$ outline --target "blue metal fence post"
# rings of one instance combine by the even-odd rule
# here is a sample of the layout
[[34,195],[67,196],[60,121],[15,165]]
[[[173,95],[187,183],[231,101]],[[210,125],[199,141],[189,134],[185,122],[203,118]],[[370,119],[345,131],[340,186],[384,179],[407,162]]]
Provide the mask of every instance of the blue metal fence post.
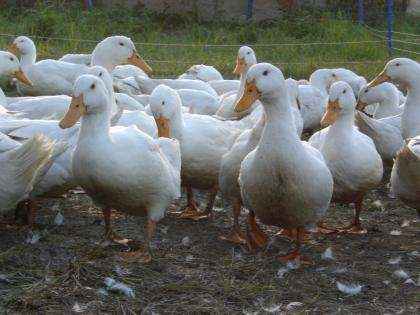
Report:
[[392,5],[393,7],[393,2],[392,0],[388,0],[388,52],[389,58],[392,58],[392,44],[393,22],[393,10]]
[[248,21],[252,18],[253,12],[253,0],[248,0],[247,5],[247,21]]
[[359,23],[361,26],[364,25],[364,15],[363,4],[363,0],[359,0],[358,10],[359,22]]
[[89,10],[92,10],[93,6],[93,0],[86,0],[86,3]]

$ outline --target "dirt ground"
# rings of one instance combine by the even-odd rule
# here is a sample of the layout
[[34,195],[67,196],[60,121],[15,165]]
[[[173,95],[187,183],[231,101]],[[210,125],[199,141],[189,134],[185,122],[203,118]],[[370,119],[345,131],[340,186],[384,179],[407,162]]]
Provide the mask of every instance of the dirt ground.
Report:
[[[100,245],[104,231],[101,212],[85,194],[69,194],[66,199],[45,199],[41,201],[34,230],[30,231],[27,227],[4,224],[0,225],[0,314],[258,314],[420,314],[420,225],[416,212],[390,197],[385,183],[366,198],[362,222],[369,232],[365,236],[341,234],[316,235],[303,246],[304,253],[312,258],[316,265],[308,267],[287,266],[273,259],[277,255],[286,253],[292,245],[290,241],[275,236],[277,228],[267,227],[272,240],[266,251],[250,255],[243,247],[231,245],[217,238],[230,231],[231,209],[219,199],[212,219],[201,222],[179,219],[169,214],[157,226],[152,243],[152,263],[145,265],[126,261],[116,254],[123,249],[118,246],[104,247]],[[146,219],[114,213],[114,220],[117,230],[137,243],[142,241]],[[326,220],[328,224],[344,223],[351,218],[353,209],[347,206],[331,205]],[[119,293],[108,291],[104,281],[108,276],[131,287],[135,296],[131,298]],[[337,290],[337,281],[347,285],[362,285],[361,293],[352,296]],[[329,247],[332,251],[333,259],[322,259],[321,255]],[[64,217],[63,225],[54,225],[58,210]],[[206,194],[199,194],[200,203],[206,202]],[[185,203],[183,198],[174,205],[174,209]]]

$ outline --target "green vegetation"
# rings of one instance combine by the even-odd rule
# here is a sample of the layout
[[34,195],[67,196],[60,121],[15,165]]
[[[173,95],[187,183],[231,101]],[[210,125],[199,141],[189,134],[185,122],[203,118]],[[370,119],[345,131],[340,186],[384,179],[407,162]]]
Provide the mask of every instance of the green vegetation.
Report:
[[[346,11],[340,11],[338,7],[331,11],[295,11],[285,14],[277,20],[257,24],[232,22],[228,23],[197,23],[194,15],[183,17],[172,14],[159,14],[147,12],[141,6],[133,9],[103,9],[95,7],[93,11],[83,10],[80,1],[38,1],[31,7],[20,5],[23,1],[4,1],[0,8],[0,23],[1,33],[33,36],[37,46],[39,58],[57,58],[66,53],[89,53],[96,43],[82,40],[86,39],[98,41],[109,35],[123,34],[130,37],[136,42],[137,49],[155,70],[154,76],[175,76],[183,72],[192,64],[210,64],[215,66],[228,78],[234,65],[238,47],[242,44],[254,45],[259,61],[268,61],[281,67],[287,76],[298,78],[307,77],[315,69],[322,67],[346,67],[370,78],[381,69],[388,58],[386,42],[347,44],[284,46],[257,46],[264,44],[298,44],[314,42],[344,42],[377,41],[385,37],[387,33],[377,33],[380,37],[374,35],[354,21],[354,8],[345,7]],[[397,16],[395,22],[395,30],[412,33],[420,34],[420,19],[413,17]],[[386,29],[386,7],[369,7],[366,13],[370,25],[382,30]],[[394,56],[420,57],[420,46],[400,43],[395,43],[396,47],[418,51],[419,55],[409,53],[395,52]],[[5,49],[12,43],[13,37],[0,35],[0,49]],[[193,46],[153,45],[148,43],[193,44]],[[204,46],[207,44],[228,44],[234,46]],[[62,40],[54,38],[69,38],[74,40]],[[53,37],[50,40],[41,37]]]

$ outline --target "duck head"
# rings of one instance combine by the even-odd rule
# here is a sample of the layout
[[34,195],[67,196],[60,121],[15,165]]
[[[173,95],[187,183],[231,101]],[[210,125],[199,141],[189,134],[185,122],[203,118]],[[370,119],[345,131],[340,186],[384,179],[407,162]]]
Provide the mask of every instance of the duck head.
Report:
[[334,123],[340,116],[349,115],[353,115],[356,103],[353,91],[351,87],[348,83],[341,81],[335,83],[331,86],[330,91],[327,110],[321,120],[321,126],[325,127],[330,125]]
[[64,129],[72,127],[83,115],[89,115],[109,110],[109,94],[103,82],[98,77],[88,74],[79,77],[76,81],[73,90],[73,96],[68,110],[63,119],[59,122],[59,126]]
[[237,60],[236,65],[233,71],[233,74],[239,75],[250,68],[252,66],[257,63],[256,58],[256,56],[254,50],[250,47],[246,46],[242,46],[238,51]]
[[95,64],[98,64],[104,60],[106,60],[106,63],[112,64],[113,68],[118,65],[127,64],[131,64],[136,66],[140,68],[146,72],[152,72],[152,68],[143,60],[137,52],[134,44],[130,38],[123,36],[112,36],[106,38],[97,45],[93,51],[92,56],[92,61],[96,61]]
[[247,110],[255,101],[259,99],[263,102],[271,103],[282,95],[287,95],[287,89],[285,83],[284,77],[280,69],[269,63],[259,63],[252,66],[249,70],[246,76],[246,80],[243,94],[235,106],[235,112],[241,112]]
[[373,87],[370,87],[366,84],[360,88],[358,95],[356,110],[363,111],[366,106],[370,104],[379,103],[385,99],[393,96],[389,94],[394,94],[394,97],[397,97],[398,91],[394,84],[387,82],[385,82]]
[[415,61],[408,58],[395,58],[387,63],[383,71],[374,79],[368,84],[369,88],[379,85],[381,83],[388,81],[393,81],[401,83],[407,85],[417,84],[420,74],[420,65]]
[[150,108],[156,122],[159,137],[170,137],[170,122],[175,115],[181,115],[181,100],[177,92],[171,88],[165,85],[158,85],[153,91],[150,97],[149,104],[150,102]]
[[8,50],[13,53],[19,53],[23,55],[26,55],[36,50],[35,44],[34,43],[29,37],[23,36],[18,36],[13,42],[11,46],[10,46]]
[[20,66],[19,60],[16,56],[9,52],[4,51],[0,51],[0,76],[4,76],[8,77],[13,76],[23,83],[29,86],[32,86],[32,82],[26,77]]

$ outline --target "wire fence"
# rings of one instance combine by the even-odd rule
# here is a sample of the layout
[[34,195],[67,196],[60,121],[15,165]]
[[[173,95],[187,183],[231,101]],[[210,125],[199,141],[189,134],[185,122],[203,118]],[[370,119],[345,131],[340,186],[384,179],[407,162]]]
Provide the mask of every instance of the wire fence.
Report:
[[[411,33],[393,29],[387,30],[375,27],[363,20],[362,28],[369,34],[371,39],[357,40],[323,41],[286,42],[256,43],[249,44],[257,51],[257,56],[263,56],[259,59],[278,65],[287,66],[300,66],[308,68],[323,66],[327,67],[353,65],[362,69],[366,65],[376,66],[385,63],[391,57],[405,56],[416,60],[420,59],[420,34]],[[143,52],[146,61],[157,64],[168,64],[180,65],[175,69],[186,69],[191,65],[205,63],[217,66],[222,64],[227,69],[226,63],[234,63],[236,52],[242,44],[222,43],[187,43],[148,41],[134,41],[135,45]],[[72,43],[76,46],[80,43],[85,44],[84,49],[88,50],[100,41],[96,39],[86,38],[76,38],[32,35],[32,39],[42,40],[44,46],[57,41]],[[379,58],[373,54],[371,58],[354,53],[354,58],[350,53],[346,54],[346,50],[356,51],[357,47],[361,45],[383,50],[387,47],[393,47],[387,59],[383,53]],[[342,58],[336,55],[336,59],[331,60],[325,59],[317,59],[316,55],[311,53],[314,48],[323,49],[327,50],[332,48],[343,52]],[[7,38],[8,43],[19,34],[5,33],[0,33],[0,38]],[[385,11],[375,13],[375,20],[385,21],[387,17]],[[171,58],[171,54],[166,51],[165,47],[183,52],[178,54],[176,58]],[[282,54],[283,49],[293,50],[293,58],[285,58]],[[263,54],[270,49],[272,54]],[[349,16],[355,12],[344,12]],[[159,58],[148,58],[148,56],[159,56]],[[274,49],[279,49],[278,53],[273,53]],[[271,55],[277,55],[280,57],[275,59]],[[300,56],[304,60],[297,60]],[[197,52],[207,52],[201,54]],[[53,58],[60,56],[54,55]]]

